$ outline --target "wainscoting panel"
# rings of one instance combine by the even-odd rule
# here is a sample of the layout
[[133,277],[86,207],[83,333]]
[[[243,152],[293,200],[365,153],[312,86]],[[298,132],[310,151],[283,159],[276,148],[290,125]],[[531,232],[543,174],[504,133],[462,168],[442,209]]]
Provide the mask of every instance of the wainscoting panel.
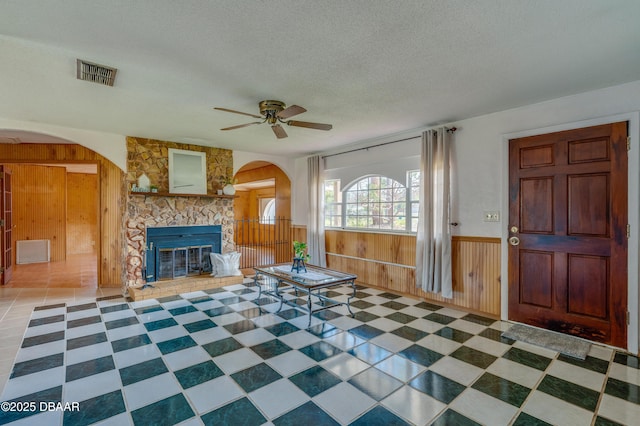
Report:
[[415,265],[415,236],[411,235],[392,234],[365,232],[335,231],[326,231],[326,249],[327,253],[333,253],[347,256],[403,265]]
[[[452,299],[444,299],[440,295],[425,292],[415,286],[415,236],[346,231],[326,230],[327,264],[329,268],[340,270],[358,275],[358,281],[364,284],[386,289],[497,316],[500,316],[500,239],[479,237],[454,237],[452,243],[452,266],[454,295]],[[297,227],[293,233],[299,237],[303,235],[303,227]]]

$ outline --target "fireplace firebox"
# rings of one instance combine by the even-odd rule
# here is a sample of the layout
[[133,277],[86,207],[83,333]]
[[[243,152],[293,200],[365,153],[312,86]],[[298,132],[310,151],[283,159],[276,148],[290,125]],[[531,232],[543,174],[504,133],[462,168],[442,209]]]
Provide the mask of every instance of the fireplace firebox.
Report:
[[160,280],[167,280],[209,273],[211,272],[210,253],[221,253],[222,227],[218,225],[195,225],[191,226],[147,227],[146,232],[146,272],[145,276],[148,283]]

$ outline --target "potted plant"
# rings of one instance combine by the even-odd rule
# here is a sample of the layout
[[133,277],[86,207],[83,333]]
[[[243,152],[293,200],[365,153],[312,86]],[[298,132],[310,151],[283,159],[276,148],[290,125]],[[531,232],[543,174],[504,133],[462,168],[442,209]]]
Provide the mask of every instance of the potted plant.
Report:
[[292,271],[300,272],[300,269],[303,269],[305,273],[306,271],[305,261],[307,261],[310,259],[310,255],[305,251],[307,251],[307,243],[303,242],[295,241],[293,243],[294,256],[293,260]]

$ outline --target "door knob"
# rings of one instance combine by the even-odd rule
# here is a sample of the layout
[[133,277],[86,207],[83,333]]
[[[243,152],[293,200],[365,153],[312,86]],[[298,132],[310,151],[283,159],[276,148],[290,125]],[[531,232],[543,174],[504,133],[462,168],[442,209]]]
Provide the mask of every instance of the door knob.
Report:
[[515,236],[513,236],[509,238],[509,244],[511,244],[513,246],[518,246],[520,242],[519,238]]

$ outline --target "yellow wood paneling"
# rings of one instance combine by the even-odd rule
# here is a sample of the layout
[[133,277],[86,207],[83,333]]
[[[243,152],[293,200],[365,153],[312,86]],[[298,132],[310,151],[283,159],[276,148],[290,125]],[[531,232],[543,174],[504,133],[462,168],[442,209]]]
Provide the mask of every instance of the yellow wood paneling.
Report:
[[98,196],[97,198],[98,180],[96,174],[73,173],[67,173],[67,254],[83,254],[94,253],[98,241],[97,234]]
[[292,225],[292,241],[308,242],[307,241],[307,234],[306,227],[304,226],[296,225]]
[[362,232],[334,231],[328,231],[325,232],[326,248],[327,252],[360,258],[407,265],[415,265],[415,236],[409,235]]
[[52,262],[66,260],[66,170],[62,167],[56,167],[29,165],[14,165],[12,169],[13,226],[13,235],[14,241],[27,240],[39,240],[44,239],[50,241],[50,258]]
[[[500,315],[500,239],[475,237],[454,237],[452,243],[452,270],[454,294],[452,299],[444,299],[440,295],[425,292],[415,286],[415,236],[328,230],[326,234],[327,264],[329,268],[340,270],[358,275],[358,281],[364,284],[455,306],[496,316]],[[306,231],[304,227],[296,227],[293,234],[300,236],[304,233],[306,240]]]
[[91,150],[80,145],[70,144],[20,144],[14,145],[0,144],[0,163],[71,163],[78,162],[98,164],[99,182],[99,220],[98,271],[98,282],[100,286],[111,287],[121,287],[124,282],[124,228],[126,197],[126,185],[124,173],[112,162]]

